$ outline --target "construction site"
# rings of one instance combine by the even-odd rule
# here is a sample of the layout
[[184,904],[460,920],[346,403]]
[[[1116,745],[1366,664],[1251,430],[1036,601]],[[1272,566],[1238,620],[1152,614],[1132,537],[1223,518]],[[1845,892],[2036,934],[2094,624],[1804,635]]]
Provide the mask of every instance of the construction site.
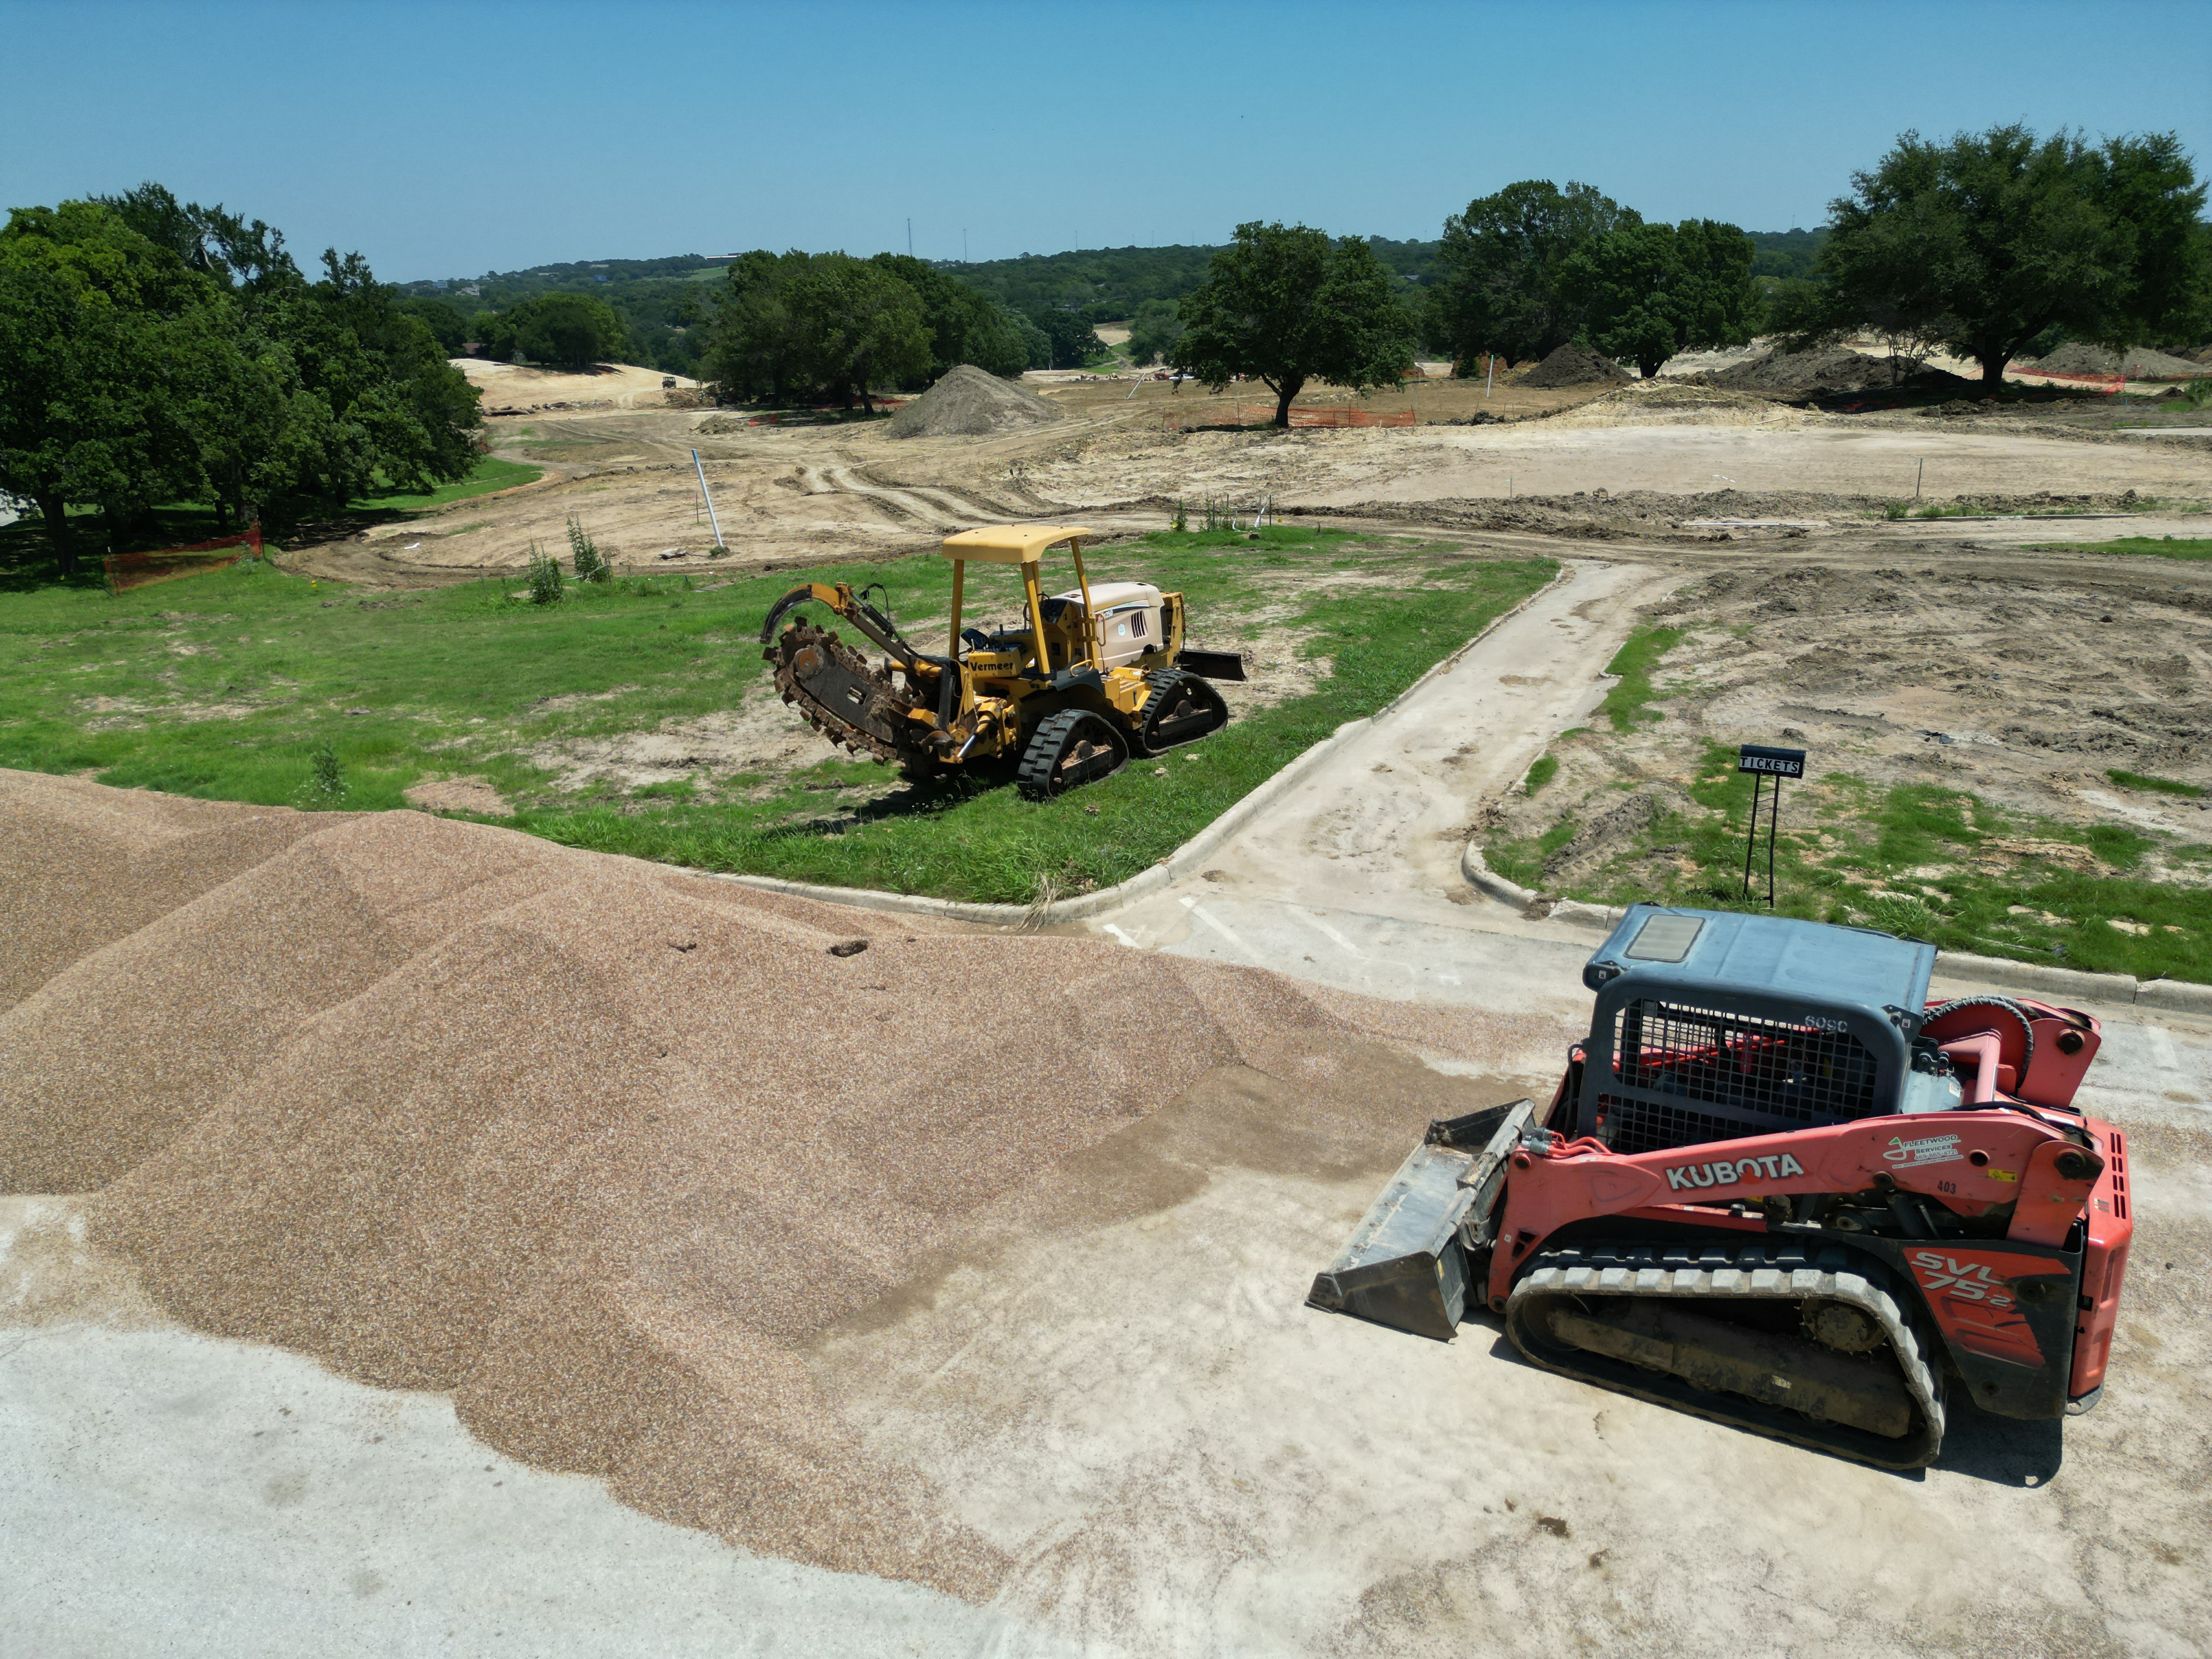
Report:
[[[885,417],[732,406],[642,369],[574,375],[476,362],[495,458],[543,468],[537,483],[288,544],[276,568],[354,611],[513,582],[579,525],[617,577],[684,576],[686,596],[774,576],[783,601],[708,613],[714,709],[554,730],[455,722],[404,811],[305,811],[0,771],[0,1346],[24,1651],[139,1651],[174,1626],[233,1652],[1396,1656],[1485,1653],[2203,1654],[2212,1624],[2212,562],[2184,552],[2212,533],[2212,427],[2167,362],[2025,376],[2046,398],[1903,398],[1873,345],[1806,362],[1763,347],[1679,358],[1654,380],[1567,360],[1356,396],[1315,386],[1274,430],[1269,393],[1134,374],[954,373]],[[778,830],[823,839],[994,789],[1077,836],[1213,763],[1240,728],[1360,674],[1325,605],[1511,569],[1484,623],[1371,703],[1133,874],[1078,881],[1054,865],[1010,903],[922,882],[867,890],[555,844],[526,812],[817,798]],[[1753,752],[1778,756],[1763,810],[1784,903],[1758,907],[1738,796]],[[170,651],[228,649],[234,626],[179,581],[157,591]],[[1204,523],[1230,532],[1172,567],[1158,538]]]

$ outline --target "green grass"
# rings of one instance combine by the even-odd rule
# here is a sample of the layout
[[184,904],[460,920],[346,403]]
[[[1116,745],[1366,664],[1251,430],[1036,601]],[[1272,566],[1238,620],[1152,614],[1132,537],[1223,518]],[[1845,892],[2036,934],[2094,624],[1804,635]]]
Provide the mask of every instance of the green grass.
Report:
[[1652,627],[1636,629],[1616,653],[1604,672],[1618,678],[1618,683],[1607,695],[1597,711],[1607,718],[1615,732],[1631,732],[1641,719],[1649,718],[1646,707],[1654,699],[1650,675],[1661,659],[1682,638],[1684,630],[1677,628]]
[[2109,781],[2123,787],[2194,799],[2204,798],[2209,792],[2203,787],[2176,780],[2166,779],[2117,769],[2108,770],[2106,775]]
[[[1388,702],[1438,659],[1555,574],[1552,561],[1437,558],[1418,543],[1285,527],[1243,537],[1161,534],[1097,553],[1092,578],[1150,580],[1188,595],[1194,646],[1233,647],[1242,613],[1289,602],[1306,652],[1334,665],[1311,693],[1238,720],[1206,741],[1050,803],[1023,801],[1006,779],[864,799],[888,775],[829,750],[811,770],[790,777],[720,776],[628,792],[611,783],[562,789],[557,744],[643,732],[733,708],[765,672],[754,636],[769,604],[800,580],[883,581],[902,622],[945,614],[951,566],[937,556],[750,577],[702,592],[678,575],[570,586],[560,605],[514,604],[514,576],[411,596],[362,595],[258,567],[233,568],[109,597],[94,586],[39,583],[0,594],[0,766],[94,775],[111,784],[272,805],[298,802],[327,742],[355,810],[398,806],[406,787],[428,775],[481,775],[518,807],[515,825],[558,842],[703,867],[972,899],[1018,902],[1115,883],[1148,867],[1315,741]],[[1286,576],[1324,574],[1355,544],[1373,549],[1364,567],[1391,580],[1295,590]],[[1012,620],[1014,585],[974,578],[968,591],[971,621]]]
[[1524,794],[1533,797],[1556,775],[1559,766],[1559,757],[1547,752],[1533,763],[1528,771],[1524,783]]
[[544,473],[541,468],[488,456],[481,459],[467,478],[424,492],[399,493],[362,499],[350,504],[355,510],[407,513],[438,507],[446,503],[535,482]]
[[2102,542],[2074,542],[2038,544],[2027,550],[2061,552],[2086,552],[2154,556],[2192,561],[2212,559],[2212,539],[2166,537],[2126,537]]
[[1495,872],[1523,887],[1535,891],[1544,888],[1544,868],[1550,856],[1572,840],[1579,826],[1571,815],[1562,817],[1540,836],[1519,840],[1501,839],[1492,842],[1485,849],[1486,861]]
[[[1926,784],[1879,789],[1848,774],[1832,774],[1812,783],[1790,785],[1784,800],[1775,868],[1779,913],[1900,933],[1948,949],[2138,976],[2212,981],[2212,890],[2148,879],[2142,872],[2154,838],[2119,825],[2075,826],[2008,812],[1972,793]],[[1559,896],[1618,903],[1640,897],[1725,909],[1765,909],[1766,809],[1763,805],[1751,899],[1741,891],[1753,779],[1735,771],[1735,749],[1711,744],[1690,793],[1698,811],[1669,815],[1652,828],[1647,844],[1692,862],[1696,872],[1667,875],[1654,891],[1616,887],[1568,888]],[[1527,866],[1571,837],[1572,828],[1542,837],[1543,853],[1507,843],[1492,867]],[[2041,844],[2051,849],[2016,857],[1990,846],[1996,841]],[[2084,854],[2101,861],[2105,872],[2084,867]],[[2167,855],[2186,857],[2192,849],[2175,845]]]

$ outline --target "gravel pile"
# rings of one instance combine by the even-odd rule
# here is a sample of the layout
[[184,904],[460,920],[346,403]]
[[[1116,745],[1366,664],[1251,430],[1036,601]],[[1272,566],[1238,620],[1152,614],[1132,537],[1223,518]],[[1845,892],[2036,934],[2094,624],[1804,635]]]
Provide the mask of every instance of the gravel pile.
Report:
[[794,900],[486,827],[410,813],[307,815],[190,803],[0,770],[13,872],[11,963],[49,975],[0,1016],[0,1190],[91,1191],[94,1242],[131,1263],[162,1310],[208,1333],[286,1346],[374,1385],[443,1391],[487,1443],[545,1467],[593,1474],[644,1511],[776,1554],[988,1597],[1010,1565],[914,1472],[862,1444],[815,1383],[806,1343],[829,1325],[927,1275],[994,1206],[1065,1228],[1065,1162],[1188,1093],[1261,1073],[1361,1124],[1423,1121],[1443,1080],[1400,1055],[1409,1084],[1379,1083],[1361,1027],[1286,980],[1076,939],[973,933]]
[[899,410],[887,424],[887,434],[893,438],[980,435],[1024,429],[1062,418],[1062,410],[1047,399],[970,365],[957,365],[919,398]]
[[2030,373],[2070,374],[2123,374],[2131,378],[2158,378],[2202,374],[2203,364],[2144,347],[2134,347],[2123,353],[2080,342],[2068,342],[2042,359],[2016,359],[2010,367]]
[[1587,346],[1570,343],[1559,347],[1534,368],[1519,376],[1516,384],[1528,387],[1552,388],[1626,382],[1634,377],[1616,363]]
[[1890,361],[1838,346],[1794,353],[1775,349],[1704,378],[1706,383],[1723,389],[1789,395],[1820,392],[1845,392],[1887,388],[1895,384]]

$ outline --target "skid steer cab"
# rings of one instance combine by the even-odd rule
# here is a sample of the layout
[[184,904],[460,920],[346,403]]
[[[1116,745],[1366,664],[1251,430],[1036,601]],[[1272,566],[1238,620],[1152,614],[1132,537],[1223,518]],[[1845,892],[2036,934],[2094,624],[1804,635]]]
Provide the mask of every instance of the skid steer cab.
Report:
[[1936,1457],[1954,1390],[1996,1416],[2038,1420],[2087,1411],[2101,1395],[2132,1229],[2124,1136],[2072,1104],[2101,1042],[2092,1017],[2037,1000],[1995,996],[1929,1000],[1934,946],[1866,932],[1793,920],[1637,905],[1583,968],[1595,1014],[1547,1106],[1525,1100],[1434,1124],[1312,1289],[1308,1304],[1447,1340],[1472,1305],[1498,1316],[1520,1352],[1540,1369],[1890,1469],[1917,1468]]
[[[923,780],[960,769],[1013,763],[1023,793],[1041,799],[1115,773],[1134,755],[1151,755],[1201,738],[1226,723],[1229,709],[1209,680],[1244,680],[1239,655],[1185,649],[1183,597],[1139,582],[1089,583],[1081,546],[1094,532],[1079,526],[1017,525],[972,530],[945,538],[941,551],[954,564],[950,629],[944,654],[927,654],[902,639],[886,611],[844,585],[807,584],[790,590],[769,611],[760,635],[781,695],[830,740]],[[968,620],[969,565],[1005,573],[991,589],[971,597],[1011,608],[1012,620],[978,627]],[[1047,554],[1063,547],[1070,557],[1077,586],[1047,597],[1042,573]],[[818,604],[884,653],[880,666],[802,609]]]

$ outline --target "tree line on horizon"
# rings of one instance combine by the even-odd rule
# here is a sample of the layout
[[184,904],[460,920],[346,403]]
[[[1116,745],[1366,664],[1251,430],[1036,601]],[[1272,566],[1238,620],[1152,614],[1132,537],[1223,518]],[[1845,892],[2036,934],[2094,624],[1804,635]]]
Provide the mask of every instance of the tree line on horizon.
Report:
[[[1978,362],[1992,392],[2012,359],[2073,337],[2104,346],[2196,347],[2212,336],[2212,235],[2193,161],[2172,134],[2089,140],[2010,125],[1934,142],[1910,131],[1832,204],[1828,225],[1785,249],[1802,275],[1765,276],[1749,234],[1712,220],[1652,222],[1587,184],[1523,180],[1469,203],[1429,247],[1252,221],[1227,245],[1175,263],[1176,295],[1152,293],[1130,308],[1129,359],[1165,362],[1216,387],[1248,376],[1275,391],[1279,425],[1303,386],[1317,380],[1362,391],[1397,383],[1423,347],[1466,367],[1490,356],[1525,362],[1575,342],[1655,375],[1674,354],[1776,335],[1794,349],[1872,331],[1908,354],[1941,349]],[[510,360],[584,368],[635,345],[623,313],[603,295],[548,289],[475,313],[378,282],[359,255],[325,252],[319,278],[302,273],[275,228],[146,184],[123,195],[12,210],[0,234],[0,490],[33,505],[64,568],[76,557],[71,510],[89,511],[111,548],[162,503],[202,504],[225,526],[326,516],[377,492],[419,489],[466,476],[479,455],[477,395],[447,360],[465,347]],[[1086,307],[1062,301],[1032,313],[938,264],[908,256],[753,251],[685,297],[690,360],[729,398],[870,399],[875,389],[924,387],[961,362],[998,374],[1095,362],[1105,350]]]

